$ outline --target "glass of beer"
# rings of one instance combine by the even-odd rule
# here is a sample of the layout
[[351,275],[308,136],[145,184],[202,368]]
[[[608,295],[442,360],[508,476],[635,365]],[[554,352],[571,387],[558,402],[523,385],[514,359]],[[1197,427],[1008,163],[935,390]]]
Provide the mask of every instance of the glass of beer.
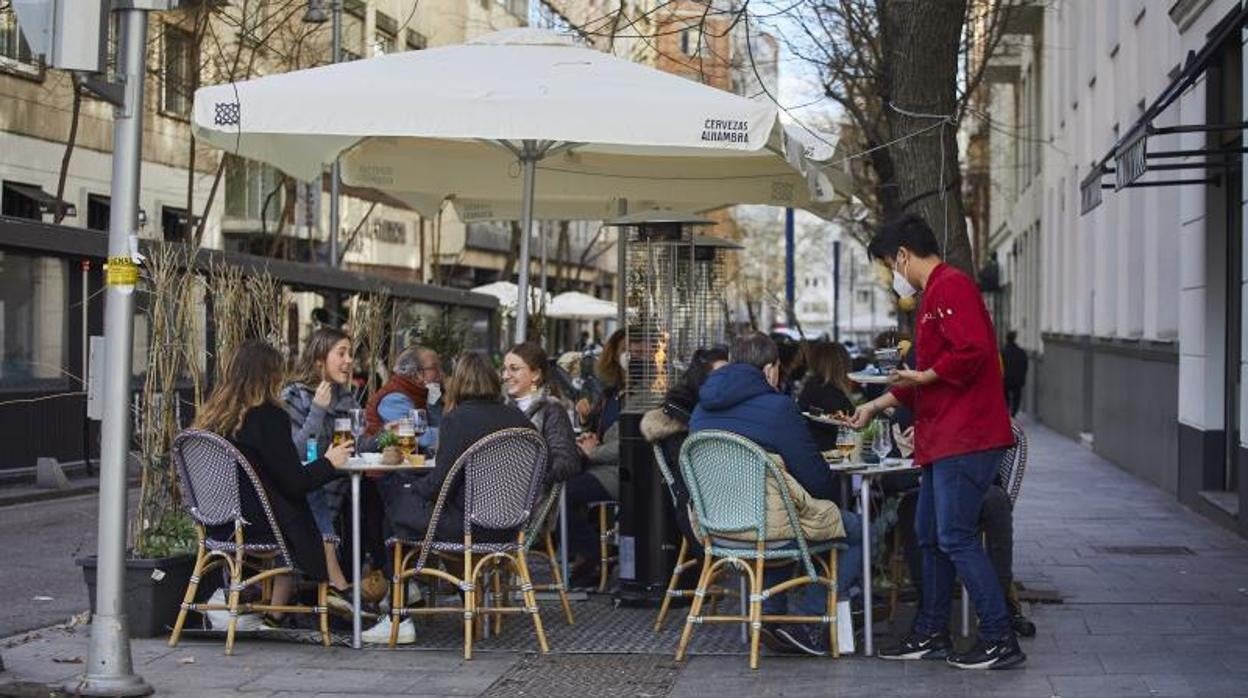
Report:
[[412,422],[408,419],[404,419],[399,422],[396,432],[397,440],[397,445],[403,456],[404,461],[408,462],[411,455],[415,452],[417,440],[416,434]]
[[843,459],[848,459],[855,449],[857,442],[857,434],[852,428],[843,426],[838,431],[835,447],[837,451]]
[[350,417],[342,417],[340,418],[335,418],[333,424],[332,445],[337,446],[343,443],[352,441],[352,423]]

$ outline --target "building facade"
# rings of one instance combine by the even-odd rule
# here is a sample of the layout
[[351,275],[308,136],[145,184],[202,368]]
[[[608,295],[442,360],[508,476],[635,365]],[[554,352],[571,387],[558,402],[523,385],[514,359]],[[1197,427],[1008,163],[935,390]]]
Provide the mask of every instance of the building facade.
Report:
[[1025,405],[1045,423],[1084,442],[1106,458],[1171,493],[1187,505],[1246,535],[1248,523],[1239,513],[1248,502],[1243,340],[1244,278],[1242,149],[1244,8],[1233,0],[1126,1],[1091,3],[1064,0],[1031,8],[1011,19],[1003,50],[989,62],[979,113],[992,116],[973,125],[968,164],[970,188],[982,193],[976,206],[986,252],[995,252],[1001,271],[1001,290],[987,294],[1001,324],[1016,330],[1033,359]]

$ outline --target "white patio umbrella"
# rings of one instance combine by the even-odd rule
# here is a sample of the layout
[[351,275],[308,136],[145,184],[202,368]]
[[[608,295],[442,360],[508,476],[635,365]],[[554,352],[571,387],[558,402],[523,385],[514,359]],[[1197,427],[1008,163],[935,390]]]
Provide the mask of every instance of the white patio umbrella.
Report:
[[[546,30],[520,29],[493,33],[468,44],[384,56],[202,88],[194,95],[193,130],[198,139],[249,158],[267,162],[302,180],[318,178],[325,166],[341,155],[345,183],[387,191],[430,215],[448,198],[502,203],[521,178],[519,294],[529,287],[529,241],[535,212],[537,163],[542,162],[542,188],[555,202],[605,196],[659,200],[666,196],[688,204],[759,203],[793,206],[834,201],[835,192],[826,172],[807,160],[807,146],[784,132],[773,105],[747,99],[572,43],[568,38]],[[527,308],[520,304],[515,337],[523,339],[527,326]]]
[[580,320],[594,320],[612,318],[616,317],[619,309],[615,303],[602,300],[581,292],[571,291],[556,295],[548,304],[546,310],[546,315],[550,318]]
[[[505,313],[517,313],[517,299],[521,296],[517,285],[509,281],[497,281],[473,288],[471,292],[489,295],[498,299],[500,306]],[[535,307],[540,306],[543,300],[541,291],[536,288],[529,288],[530,304]],[[549,303],[548,293],[545,300]]]

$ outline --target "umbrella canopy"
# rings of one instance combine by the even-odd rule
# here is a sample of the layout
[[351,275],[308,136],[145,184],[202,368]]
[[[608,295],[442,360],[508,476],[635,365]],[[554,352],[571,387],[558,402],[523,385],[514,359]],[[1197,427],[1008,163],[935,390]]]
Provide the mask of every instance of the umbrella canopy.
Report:
[[[807,146],[780,126],[774,105],[745,98],[572,43],[568,38],[546,30],[520,29],[493,33],[468,44],[390,55],[197,89],[192,125],[196,138],[240,155],[267,162],[302,180],[318,178],[324,166],[342,155],[345,183],[384,190],[430,215],[449,197],[482,207],[519,199],[522,225],[519,287],[528,288],[529,233],[535,216],[537,167],[541,161],[541,190],[559,205],[583,211],[588,200],[603,208],[611,197],[674,203],[679,208],[707,208],[730,203],[766,203],[799,207],[835,201],[835,189],[826,172],[807,159]],[[517,339],[524,337],[527,309],[518,308]],[[523,188],[513,200],[519,179]]]
[[[471,292],[492,296],[499,300],[500,307],[504,313],[509,314],[516,312],[517,300],[520,296],[518,286],[514,283],[507,281],[497,281],[471,289]],[[541,291],[536,288],[529,288],[529,295],[531,301],[530,305],[534,307],[540,306],[543,300]],[[549,303],[548,293],[546,299]]]
[[546,313],[548,317],[560,319],[589,320],[607,319],[616,317],[619,309],[615,303],[601,300],[587,294],[580,292],[571,291],[560,294],[554,297],[547,306]]

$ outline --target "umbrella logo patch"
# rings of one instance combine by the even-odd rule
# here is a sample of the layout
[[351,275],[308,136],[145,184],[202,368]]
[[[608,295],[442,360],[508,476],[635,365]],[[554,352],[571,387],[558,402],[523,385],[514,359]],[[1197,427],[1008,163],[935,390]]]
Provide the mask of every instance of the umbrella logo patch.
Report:
[[240,124],[240,105],[236,102],[229,102],[223,103],[219,102],[215,104],[214,124],[219,126],[236,125]]
[[701,140],[705,142],[728,143],[748,143],[749,124],[747,120],[732,120],[708,118],[704,120]]

